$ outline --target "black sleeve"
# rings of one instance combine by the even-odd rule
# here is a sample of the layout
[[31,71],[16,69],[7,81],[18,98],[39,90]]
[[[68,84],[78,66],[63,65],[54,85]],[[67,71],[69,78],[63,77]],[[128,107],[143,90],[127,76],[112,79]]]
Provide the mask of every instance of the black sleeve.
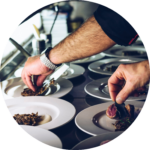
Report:
[[134,29],[125,19],[115,12],[108,8],[101,5],[99,5],[98,9],[95,11],[94,16],[97,21],[105,33],[114,41],[118,44],[121,45],[128,46],[126,45],[131,45],[138,37],[138,35]]

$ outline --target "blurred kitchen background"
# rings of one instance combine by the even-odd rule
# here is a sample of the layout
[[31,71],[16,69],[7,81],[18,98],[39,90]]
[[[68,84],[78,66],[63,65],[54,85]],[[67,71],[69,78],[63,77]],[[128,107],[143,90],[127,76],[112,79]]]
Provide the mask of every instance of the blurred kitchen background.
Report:
[[[81,1],[75,0],[77,1],[65,1],[52,4],[49,5],[39,9],[29,16],[23,20],[11,36],[12,39],[14,40],[24,48],[28,54],[32,56],[38,54],[39,54],[49,46],[53,47],[71,33],[78,29],[89,17],[93,15],[94,11],[98,8],[98,4],[85,1]],[[13,43],[9,40],[4,51],[1,63],[0,70],[0,80],[2,81],[12,77],[14,77],[14,72],[19,68],[23,66],[28,56],[21,52],[20,48],[16,48]],[[136,44],[141,44],[142,46],[142,42],[138,43],[138,39]],[[37,33],[40,32],[39,34]]]

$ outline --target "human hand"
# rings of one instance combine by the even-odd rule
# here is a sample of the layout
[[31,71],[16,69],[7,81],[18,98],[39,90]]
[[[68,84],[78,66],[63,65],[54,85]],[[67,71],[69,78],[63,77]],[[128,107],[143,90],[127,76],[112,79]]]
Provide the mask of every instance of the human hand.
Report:
[[37,86],[41,86],[46,77],[54,71],[50,69],[43,64],[40,59],[40,56],[36,55],[38,56],[29,57],[26,62],[23,70],[21,76],[23,80],[23,81],[28,87],[34,91],[36,90],[36,88],[33,84],[31,78],[32,75],[34,75],[34,80]]
[[118,104],[122,104],[128,97],[131,93],[134,93],[136,96],[136,92],[134,91],[138,90],[137,91],[141,89],[145,84],[149,82],[150,76],[150,72],[149,63],[150,62],[146,61],[148,60],[140,62],[131,64],[121,64],[109,79],[108,82],[109,92],[112,100],[117,102]]

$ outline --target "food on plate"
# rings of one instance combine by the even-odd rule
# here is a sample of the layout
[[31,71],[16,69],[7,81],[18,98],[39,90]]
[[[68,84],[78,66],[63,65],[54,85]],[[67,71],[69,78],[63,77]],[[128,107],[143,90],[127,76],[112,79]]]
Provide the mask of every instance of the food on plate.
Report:
[[134,121],[134,118],[126,117],[122,119],[118,121],[117,121],[113,124],[111,124],[115,127],[115,131],[123,131],[127,129]]
[[[40,87],[37,87],[35,92],[28,88],[25,88],[23,92],[21,92],[21,95],[24,96],[37,96],[41,94],[45,91],[46,91],[47,87],[47,84],[44,85]],[[50,82],[50,85],[55,83],[55,81],[53,78]]]
[[33,114],[15,114],[13,117],[16,121],[18,124],[23,125],[32,125],[32,126],[44,124],[52,120],[51,116],[50,115],[38,116],[38,111],[36,114],[32,113]]
[[46,87],[38,87],[35,92],[28,88],[25,88],[23,92],[21,92],[21,95],[24,96],[36,96],[43,93],[45,91]]
[[113,119],[117,117],[118,117],[117,106],[116,108],[115,104],[113,104],[109,106],[106,111],[106,115],[110,118]]
[[100,144],[100,146],[105,144],[111,141],[112,140],[105,140],[106,141],[102,141]]
[[[116,121],[113,125],[115,127],[115,131],[123,131],[127,129],[133,122],[135,119],[134,117],[135,109],[134,105],[129,104],[125,106],[125,109],[127,113],[121,120]],[[116,106],[114,105],[116,104],[113,104],[109,106],[106,111],[106,115],[110,118],[112,119],[117,118],[118,120],[118,111]]]
[[135,109],[133,105],[129,104],[125,106],[126,109],[128,113],[129,117],[130,118],[134,118],[134,113]]
[[112,65],[111,66],[107,66],[105,69],[104,67],[104,71],[108,71],[112,72],[117,71],[115,70],[119,67],[117,66]]

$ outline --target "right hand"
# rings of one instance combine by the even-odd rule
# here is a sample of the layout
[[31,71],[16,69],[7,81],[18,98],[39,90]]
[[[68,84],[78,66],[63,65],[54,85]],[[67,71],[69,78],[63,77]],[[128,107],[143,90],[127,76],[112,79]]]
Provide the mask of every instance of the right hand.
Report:
[[150,72],[149,63],[150,62],[146,61],[148,60],[140,62],[131,64],[121,64],[109,79],[108,82],[109,92],[112,100],[117,102],[118,104],[122,104],[127,99],[129,95],[137,90],[142,87],[146,85],[145,84],[149,82],[150,76]]
[[36,90],[36,88],[33,84],[31,80],[31,76],[34,75],[34,78],[37,86],[41,86],[47,76],[53,72],[54,71],[48,68],[41,62],[40,57],[41,56],[36,55],[38,56],[29,57],[26,62],[23,70],[21,76],[24,82],[28,87],[34,91]]

